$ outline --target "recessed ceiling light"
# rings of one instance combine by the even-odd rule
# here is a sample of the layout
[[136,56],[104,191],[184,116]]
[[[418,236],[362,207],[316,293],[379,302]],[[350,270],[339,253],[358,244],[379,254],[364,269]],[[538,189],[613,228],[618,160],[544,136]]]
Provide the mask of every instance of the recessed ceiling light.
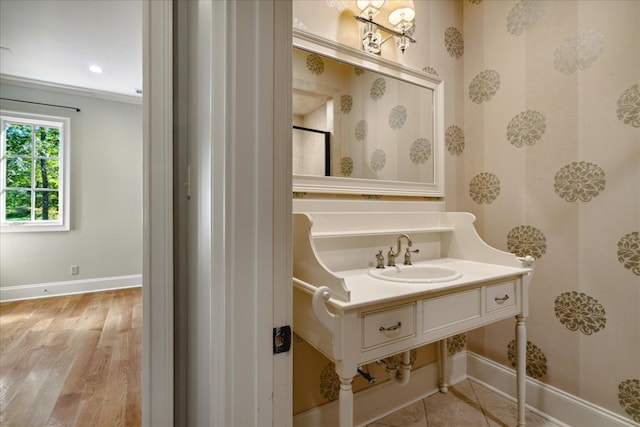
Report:
[[103,72],[102,68],[96,65],[93,65],[89,67],[89,70],[92,72],[99,74]]

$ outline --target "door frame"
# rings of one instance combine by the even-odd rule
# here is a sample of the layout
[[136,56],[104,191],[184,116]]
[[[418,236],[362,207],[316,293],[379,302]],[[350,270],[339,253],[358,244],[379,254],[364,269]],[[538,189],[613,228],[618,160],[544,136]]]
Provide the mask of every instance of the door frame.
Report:
[[172,102],[173,93],[172,80],[172,1],[142,1],[143,13],[143,223],[142,350],[142,426],[173,426],[173,372],[174,368],[173,345],[173,209]]
[[[228,425],[290,426],[292,422],[292,353],[272,355],[272,327],[292,323],[291,219],[291,3],[276,0],[212,1],[211,32],[218,53],[212,56],[210,89],[214,106],[219,108],[211,119],[211,193],[202,195],[215,199],[211,206],[212,227],[205,227],[212,248],[208,261],[216,273],[210,282],[196,285],[207,287],[211,293],[211,323],[205,336],[189,336],[189,340],[202,340],[212,347],[207,355],[209,374],[198,380],[209,394],[211,426],[221,421]],[[173,2],[145,0],[143,6],[143,284],[142,426],[173,426],[174,418],[174,238],[178,241],[183,236],[174,236],[173,77]]]

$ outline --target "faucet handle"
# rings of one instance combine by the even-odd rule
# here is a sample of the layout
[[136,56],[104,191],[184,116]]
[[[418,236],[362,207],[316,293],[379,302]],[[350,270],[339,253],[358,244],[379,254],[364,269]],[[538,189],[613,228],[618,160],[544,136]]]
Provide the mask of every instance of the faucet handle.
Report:
[[404,257],[404,264],[407,265],[412,265],[411,258],[411,253],[418,253],[419,251],[419,249],[414,250],[410,250],[408,246],[406,249],[406,251]]
[[383,269],[385,268],[384,264],[384,260],[383,251],[381,250],[380,249],[376,255],[377,264],[376,262],[376,268],[379,268]]
[[395,258],[398,254],[393,251],[393,246],[390,246],[390,250],[388,252],[388,260],[387,265],[390,266],[395,266]]

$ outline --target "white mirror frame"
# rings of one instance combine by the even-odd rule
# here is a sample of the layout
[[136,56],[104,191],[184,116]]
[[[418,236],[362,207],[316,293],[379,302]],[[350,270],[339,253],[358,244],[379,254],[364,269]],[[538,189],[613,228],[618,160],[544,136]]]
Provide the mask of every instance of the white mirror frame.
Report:
[[293,28],[293,47],[308,51],[362,68],[383,74],[393,78],[421,86],[433,90],[434,115],[433,120],[434,126],[433,145],[434,183],[424,183],[324,176],[293,175],[293,192],[325,193],[334,194],[353,194],[434,197],[444,197],[444,81],[431,75],[335,42],[307,32]]

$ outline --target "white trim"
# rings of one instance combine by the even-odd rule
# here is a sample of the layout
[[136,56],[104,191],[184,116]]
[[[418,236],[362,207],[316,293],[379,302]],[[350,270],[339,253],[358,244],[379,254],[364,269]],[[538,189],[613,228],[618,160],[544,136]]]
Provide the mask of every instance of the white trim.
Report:
[[[354,426],[364,426],[417,401],[438,392],[438,360],[420,368],[411,371],[411,377],[409,383],[405,385],[400,385],[387,381],[354,394]],[[336,400],[323,405],[295,415],[293,421],[293,427],[320,427],[338,424],[338,401]],[[467,359],[466,352],[464,351],[449,358],[449,386],[453,385],[466,379],[466,367]]]
[[[1,109],[0,113],[2,130],[5,126],[5,122],[35,125],[43,125],[58,128],[60,132],[60,144],[57,159],[59,165],[58,174],[59,187],[57,191],[58,195],[58,212],[59,219],[47,221],[32,220],[11,222],[4,221],[6,212],[6,192],[0,196],[0,229],[1,233],[25,232],[42,232],[69,231],[71,222],[70,196],[71,178],[71,119],[67,117],[37,114]],[[33,170],[31,180],[31,206],[34,205],[36,189],[34,179],[35,170]],[[6,163],[0,167],[1,174],[0,178],[2,190],[6,188],[5,174]],[[6,136],[3,130],[2,139],[3,146],[0,150],[3,158],[6,154],[4,150]],[[32,159],[38,156],[33,153],[28,157]]]
[[11,85],[44,90],[48,90],[71,95],[82,96],[141,105],[142,103],[142,96],[138,95],[129,95],[118,93],[85,88],[69,85],[55,83],[9,75],[4,74],[0,74],[0,84]]
[[[526,378],[527,389],[526,394],[527,408],[560,426],[594,426],[603,427],[638,426],[638,424],[606,409],[552,386],[531,378]],[[506,367],[472,352],[467,352],[467,371],[470,378],[506,398],[515,401],[515,370]]]
[[67,281],[52,282],[24,285],[0,287],[0,302],[23,300],[38,298],[78,294],[136,287],[142,286],[142,274],[83,279]]
[[142,427],[172,426],[174,415],[174,327],[173,284],[173,168],[173,43],[172,14],[173,2],[147,0],[142,3],[143,13],[143,217],[142,358]]
[[[192,289],[208,286],[210,290],[206,303],[211,307],[194,308],[209,318],[208,337],[203,333],[191,340],[190,351],[197,351],[202,347],[206,348],[206,354],[202,352],[196,369],[203,364],[210,364],[209,376],[204,377],[201,370],[191,376],[201,376],[202,380],[189,385],[190,394],[187,398],[206,405],[205,397],[209,399],[208,425],[215,426],[229,425],[231,396],[229,376],[229,367],[234,361],[230,354],[228,307],[233,287],[228,251],[231,245],[228,234],[232,223],[232,218],[227,217],[230,179],[228,175],[230,146],[227,137],[229,130],[228,117],[230,113],[228,94],[231,75],[228,71],[230,32],[237,22],[230,20],[230,5],[228,1],[198,2],[197,27],[198,38],[189,42],[189,49],[194,49],[194,65],[198,64],[198,72],[188,77],[196,76],[193,89],[198,103],[188,112],[198,119],[198,132],[192,132],[199,139],[187,148],[199,157],[201,189],[198,195],[203,208],[193,216],[202,216],[194,230],[188,236],[191,242],[189,257],[198,259],[198,270],[189,272]],[[190,415],[195,424],[202,419],[202,425],[207,424],[203,413],[207,410],[197,405]],[[199,284],[194,281],[206,277]]]
[[305,213],[318,212],[418,212],[445,212],[445,202],[437,200],[427,201],[403,201],[400,203],[396,201],[386,200],[326,199],[293,199],[293,212],[301,212]]
[[[292,199],[291,195],[292,179],[292,155],[290,147],[292,132],[291,95],[292,91],[291,78],[291,36],[292,6],[291,2],[274,1],[273,6],[273,85],[272,89],[273,127],[273,232],[273,326],[291,325],[293,316],[292,255]],[[291,427],[293,406],[293,377],[292,373],[293,355],[292,351],[273,356],[273,409],[272,426]]]
[[[227,281],[214,284],[215,288],[226,286],[226,328],[218,331],[226,336],[227,380],[226,396],[228,416],[223,425],[265,427],[274,425],[274,411],[283,407],[276,399],[282,400],[280,394],[274,395],[274,386],[279,386],[280,378],[274,378],[274,358],[291,359],[288,355],[272,355],[272,343],[275,300],[288,292],[277,293],[278,286],[291,286],[291,271],[286,271],[287,259],[282,255],[289,247],[285,236],[277,235],[275,230],[291,225],[288,205],[275,205],[291,195],[287,179],[291,166],[282,164],[281,170],[275,170],[274,160],[286,157],[291,141],[276,135],[289,135],[290,111],[290,97],[276,92],[277,88],[284,87],[290,64],[283,62],[275,65],[275,53],[291,47],[289,43],[277,45],[290,31],[290,2],[276,7],[277,1],[250,0],[246,1],[227,1],[227,26],[226,52],[227,90],[225,98],[226,127],[225,138],[226,149],[224,206],[226,243],[222,258],[214,255],[220,248],[214,248],[213,268],[217,269],[221,260],[226,262]],[[221,56],[220,42],[214,39],[214,52]],[[211,349],[214,360],[218,351]],[[288,373],[282,380],[290,381]],[[214,168],[214,176],[221,172]],[[214,209],[214,216],[218,216],[218,209]],[[275,22],[283,23],[277,28]],[[214,139],[214,145],[221,144]]]

